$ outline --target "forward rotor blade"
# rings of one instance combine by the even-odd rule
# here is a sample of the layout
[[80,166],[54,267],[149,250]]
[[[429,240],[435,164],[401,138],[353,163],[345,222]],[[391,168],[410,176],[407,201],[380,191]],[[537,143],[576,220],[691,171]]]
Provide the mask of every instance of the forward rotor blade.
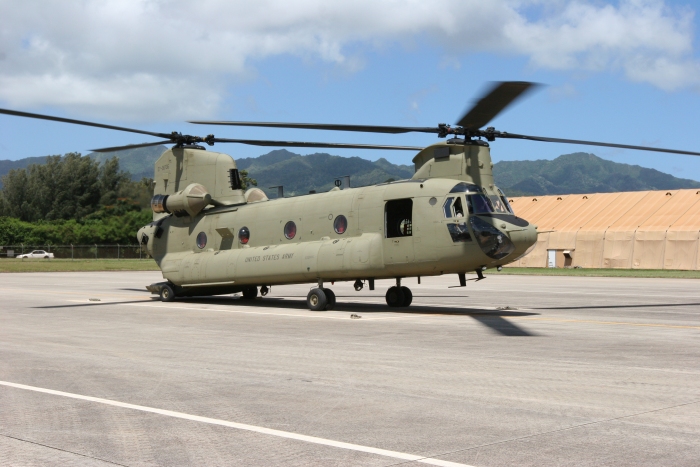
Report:
[[499,138],[506,138],[558,143],[573,144],[587,145],[628,149],[656,152],[661,152],[677,154],[700,156],[700,152],[696,152],[680,150],[630,145],[611,143],[587,141],[544,137],[523,135],[501,132],[496,135]]
[[174,142],[170,140],[162,141],[151,143],[146,143],[129,145],[113,147],[106,148],[92,149],[89,151],[105,153],[138,148],[168,144],[172,144]]
[[4,114],[22,117],[32,118],[46,120],[68,123],[95,127],[115,130],[141,134],[154,136],[164,138],[170,138],[171,135],[164,133],[159,133],[140,130],[122,127],[103,124],[91,122],[58,117],[11,110],[5,109],[0,109],[0,114]]
[[439,127],[412,127],[390,126],[362,125],[330,124],[297,123],[275,122],[257,122],[235,121],[191,121],[187,123],[213,125],[240,126],[247,126],[279,128],[308,129],[342,131],[367,132],[396,134],[412,132],[439,133]]
[[457,124],[467,130],[475,130],[483,127],[488,123],[525,92],[534,87],[538,86],[537,84],[528,82],[501,82],[495,84],[493,88],[483,97],[467,112],[462,117]]
[[234,143],[261,146],[290,147],[335,148],[358,149],[402,150],[419,151],[424,149],[424,147],[404,146],[373,145],[367,144],[324,143],[320,142],[305,142],[283,141],[254,140],[236,139],[231,139],[215,138],[212,142],[219,143]]

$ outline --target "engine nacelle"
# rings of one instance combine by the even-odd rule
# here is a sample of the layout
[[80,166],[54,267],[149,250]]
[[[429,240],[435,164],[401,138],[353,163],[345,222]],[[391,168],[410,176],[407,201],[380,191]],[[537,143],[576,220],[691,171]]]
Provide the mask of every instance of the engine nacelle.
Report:
[[178,217],[180,217],[188,215],[194,217],[206,207],[210,203],[212,199],[206,188],[200,184],[194,183],[189,185],[182,191],[169,195],[155,195],[152,199],[151,206],[154,213],[171,213]]

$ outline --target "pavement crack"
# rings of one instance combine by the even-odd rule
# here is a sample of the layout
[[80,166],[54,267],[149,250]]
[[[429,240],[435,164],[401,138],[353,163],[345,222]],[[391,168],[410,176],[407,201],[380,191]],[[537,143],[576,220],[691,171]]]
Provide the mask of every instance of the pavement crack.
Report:
[[426,459],[436,459],[441,457],[482,448],[510,442],[522,440],[565,431],[593,425],[615,421],[642,415],[653,413],[700,403],[700,399],[689,402],[655,409],[616,417],[588,422],[548,431],[522,436],[493,442],[447,452],[430,455],[419,459],[391,464],[384,467],[391,467],[409,464]]
[[100,461],[106,463],[123,467],[129,467],[129,466],[111,461],[97,457],[92,456],[56,447],[33,441],[28,440],[5,434],[0,434],[0,436],[31,444],[36,445],[55,450],[76,455],[87,458]]

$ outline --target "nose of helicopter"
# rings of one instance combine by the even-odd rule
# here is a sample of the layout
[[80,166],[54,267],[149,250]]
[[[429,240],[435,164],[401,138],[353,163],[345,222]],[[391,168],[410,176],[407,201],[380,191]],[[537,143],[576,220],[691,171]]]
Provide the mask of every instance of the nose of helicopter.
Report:
[[477,242],[485,255],[503,264],[511,262],[524,255],[537,242],[537,228],[524,219],[513,216],[472,216],[469,221],[475,234]]

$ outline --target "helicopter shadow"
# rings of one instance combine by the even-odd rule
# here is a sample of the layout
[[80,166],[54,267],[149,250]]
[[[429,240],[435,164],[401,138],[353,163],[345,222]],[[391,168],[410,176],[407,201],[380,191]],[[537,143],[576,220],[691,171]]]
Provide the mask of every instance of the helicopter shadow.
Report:
[[[428,305],[413,305],[409,308],[391,308],[386,305],[359,303],[351,303],[337,302],[332,311],[353,314],[363,313],[367,314],[390,313],[408,315],[462,316],[471,318],[497,335],[516,337],[534,337],[539,335],[522,328],[506,318],[513,317],[513,318],[537,315],[540,313],[524,312],[509,310],[494,310],[478,308],[444,307],[439,308]],[[251,308],[263,308],[272,307],[289,310],[308,310],[306,300],[269,297],[247,300],[232,298],[193,297],[180,300],[192,303],[214,305],[232,305]]]

